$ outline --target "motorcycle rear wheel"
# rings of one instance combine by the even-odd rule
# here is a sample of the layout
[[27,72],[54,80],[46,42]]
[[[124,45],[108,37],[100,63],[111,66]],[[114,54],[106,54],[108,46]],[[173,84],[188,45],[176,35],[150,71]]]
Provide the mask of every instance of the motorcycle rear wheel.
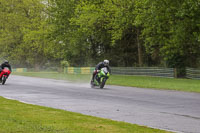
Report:
[[95,86],[93,81],[91,81],[90,84],[91,88],[94,88]]

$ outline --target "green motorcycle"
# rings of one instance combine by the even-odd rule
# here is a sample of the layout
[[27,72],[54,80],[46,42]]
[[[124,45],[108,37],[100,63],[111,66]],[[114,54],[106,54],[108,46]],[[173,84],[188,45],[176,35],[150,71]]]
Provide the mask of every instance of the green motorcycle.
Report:
[[96,86],[100,86],[98,87],[103,88],[104,87],[106,82],[110,75],[109,71],[108,71],[107,67],[102,68],[96,75],[95,74],[94,81],[91,81],[91,87],[94,88]]

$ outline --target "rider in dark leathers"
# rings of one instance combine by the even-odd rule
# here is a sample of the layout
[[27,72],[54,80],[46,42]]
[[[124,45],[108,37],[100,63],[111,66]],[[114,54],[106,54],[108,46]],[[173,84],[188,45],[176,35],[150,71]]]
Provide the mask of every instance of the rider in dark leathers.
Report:
[[[11,71],[12,71],[11,66],[7,60],[6,60],[1,64],[0,69],[0,74],[5,67],[6,67]],[[2,80],[0,77],[0,82]]]
[[103,62],[98,63],[93,73],[92,80],[93,83],[94,79],[94,78],[97,73],[101,70],[101,68],[107,67],[108,70],[111,74],[111,70],[109,66],[109,61],[108,60],[104,60]]

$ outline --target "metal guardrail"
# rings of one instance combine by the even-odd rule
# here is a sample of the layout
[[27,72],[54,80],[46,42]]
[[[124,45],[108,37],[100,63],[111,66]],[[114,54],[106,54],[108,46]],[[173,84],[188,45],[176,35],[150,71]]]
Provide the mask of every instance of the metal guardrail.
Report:
[[11,70],[14,72],[27,72],[27,68],[15,68]]
[[186,68],[186,78],[195,79],[200,79],[200,69],[190,68]]
[[[111,71],[113,75],[135,75],[146,76],[163,77],[174,78],[174,69],[172,68],[168,68],[152,67],[111,67]],[[67,67],[69,68],[65,68],[65,73],[74,74],[92,74],[92,73],[94,69],[94,67]]]
[[94,67],[67,67],[65,68],[64,69],[64,73],[73,74],[92,74],[94,70]]
[[147,76],[162,77],[174,78],[174,70],[173,68],[169,68],[153,67],[112,67],[112,74],[125,75],[132,75]]
[[[153,67],[152,67],[111,67],[111,73],[114,75],[131,75],[142,76],[146,76],[163,77],[174,78],[174,69],[172,68]],[[65,68],[64,69],[64,73],[73,74],[92,74],[94,70],[94,67],[67,67]],[[18,68],[17,67],[16,72],[25,72],[28,70],[25,68]]]

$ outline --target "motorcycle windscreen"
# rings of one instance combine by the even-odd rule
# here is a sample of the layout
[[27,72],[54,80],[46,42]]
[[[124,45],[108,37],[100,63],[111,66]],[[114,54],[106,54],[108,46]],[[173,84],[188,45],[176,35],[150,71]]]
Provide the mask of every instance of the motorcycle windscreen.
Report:
[[106,75],[108,72],[108,71],[107,67],[103,67],[105,68],[102,68],[103,71]]

